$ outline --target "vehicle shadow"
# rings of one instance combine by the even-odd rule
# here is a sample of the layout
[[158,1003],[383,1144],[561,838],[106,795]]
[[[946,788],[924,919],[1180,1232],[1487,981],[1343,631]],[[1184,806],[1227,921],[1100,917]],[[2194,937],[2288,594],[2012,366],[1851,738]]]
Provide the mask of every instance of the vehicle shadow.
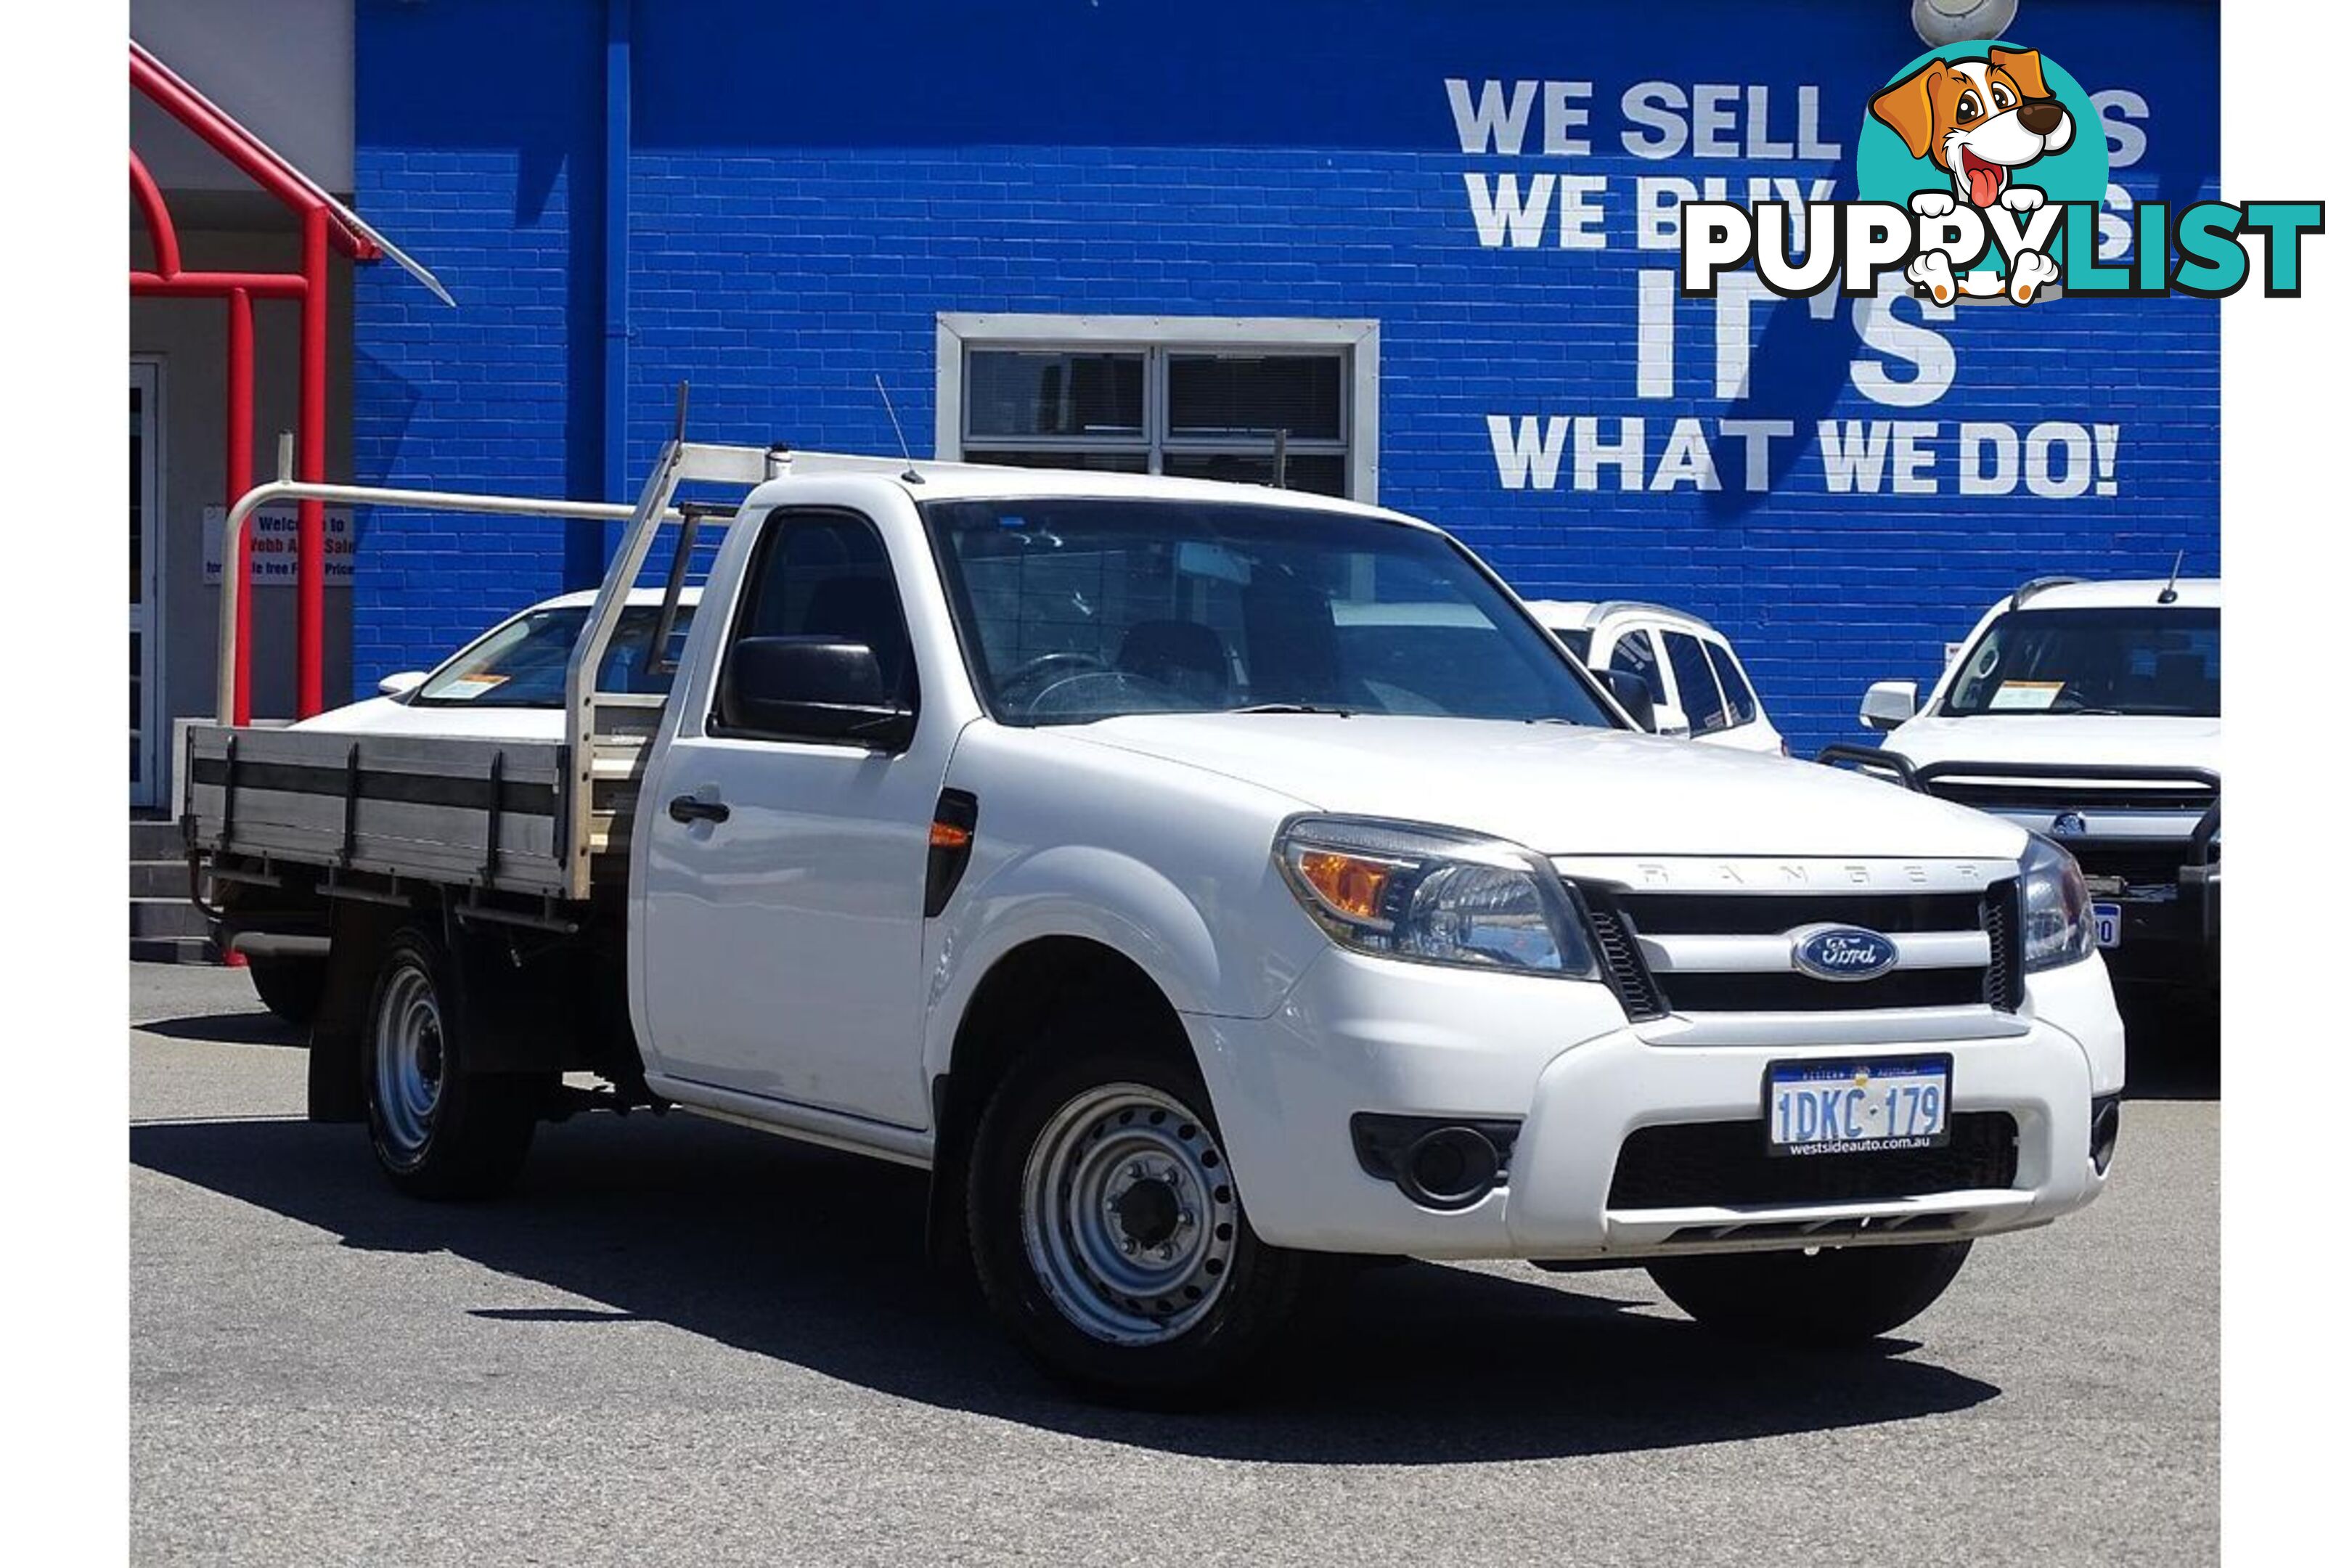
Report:
[[2126,1099],[2219,1100],[2221,1093],[2221,1018],[2211,999],[2127,985],[2117,988],[2117,1006],[2125,1023],[2126,1047]]
[[243,1010],[227,1013],[184,1016],[132,1023],[131,1029],[173,1039],[231,1045],[261,1045],[308,1047],[309,1032],[266,1011]]
[[1202,1457],[1342,1464],[1417,1464],[1612,1453],[1856,1426],[1964,1409],[1998,1395],[1995,1385],[1900,1355],[1916,1346],[1896,1339],[1846,1354],[1773,1352],[1728,1345],[1682,1320],[1633,1313],[1606,1289],[1615,1275],[1566,1276],[1570,1284],[1423,1264],[1363,1268],[1335,1281],[1247,1406],[1201,1415],[1139,1413],[1083,1404],[1044,1380],[993,1331],[971,1294],[943,1280],[921,1257],[925,1177],[685,1118],[592,1116],[546,1129],[519,1192],[499,1204],[430,1205],[398,1197],[375,1173],[358,1129],[263,1121],[141,1124],[130,1132],[133,1163],[331,1231],[353,1248],[453,1254],[601,1304],[602,1308],[450,1310],[591,1333],[601,1321],[650,1320],[901,1397],[1063,1432]]

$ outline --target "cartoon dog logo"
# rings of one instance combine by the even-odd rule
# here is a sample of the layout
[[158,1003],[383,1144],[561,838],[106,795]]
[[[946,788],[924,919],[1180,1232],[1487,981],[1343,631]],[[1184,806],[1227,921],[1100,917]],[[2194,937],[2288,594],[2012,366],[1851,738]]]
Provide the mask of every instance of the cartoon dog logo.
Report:
[[[1919,190],[1909,201],[1914,212],[1932,217],[1948,214],[1962,201],[1982,209],[1999,205],[2021,215],[2043,205],[2044,191],[2014,179],[2015,173],[2071,144],[2075,132],[2074,118],[2047,88],[2040,51],[2012,49],[1995,44],[1985,59],[1930,60],[1871,100],[1871,114],[1900,136],[1914,159],[1925,157],[1950,176],[1951,190]],[[2021,305],[2060,273],[2054,258],[2032,250],[2012,259],[2006,291]],[[1944,252],[1929,251],[1912,263],[1909,277],[1946,304],[1960,291]],[[1994,292],[1971,274],[1967,293]]]

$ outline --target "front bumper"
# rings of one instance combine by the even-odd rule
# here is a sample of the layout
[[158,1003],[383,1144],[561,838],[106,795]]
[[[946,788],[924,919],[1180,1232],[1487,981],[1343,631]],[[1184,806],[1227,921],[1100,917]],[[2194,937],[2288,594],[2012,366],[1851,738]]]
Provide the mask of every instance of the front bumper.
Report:
[[[1192,1016],[1185,1019],[1213,1094],[1224,1141],[1256,1230],[1271,1243],[1310,1250],[1599,1261],[1834,1241],[1848,1245],[1982,1235],[2040,1225],[2091,1202],[2105,1183],[2090,1159],[2092,1100],[2123,1088],[2123,1034],[2104,966],[2097,959],[2031,977],[2027,1007],[2017,1016],[1971,1009],[1672,1017],[1633,1026],[1601,985],[1412,965],[1332,951],[1317,961],[1279,1011],[1263,1020]],[[2017,1171],[2009,1185],[1836,1203],[1612,1208],[1609,1197],[1622,1144],[1638,1128],[1753,1120],[1760,1149],[1762,1080],[1771,1060],[1895,1055],[1913,1048],[1953,1057],[1953,1111],[2006,1111],[2017,1124]],[[1363,1172],[1350,1141],[1349,1117],[1361,1111],[1523,1121],[1505,1184],[1469,1207],[1434,1212]]]
[[2137,898],[2131,890],[2112,896],[2094,887],[2093,901],[2116,903],[2121,913],[2121,941],[2105,952],[2105,961],[2117,982],[2145,982],[2183,986],[2219,985],[2221,923],[2221,885],[2219,872],[2191,878],[2186,867],[2176,897]]
[[[1948,760],[1913,768],[1903,775],[1913,788],[1977,807],[2057,842],[2074,856],[2088,879],[2095,901],[2118,904],[2122,914],[2122,942],[2106,955],[2117,978],[2160,979],[2178,984],[2218,984],[2221,932],[2220,779],[2211,770],[2190,767],[2075,764],[1983,763]],[[2089,795],[2079,810],[2067,806],[2068,791],[2099,791],[2100,785],[2160,790],[2166,784],[2193,786],[2189,801],[2146,806],[2103,792]]]

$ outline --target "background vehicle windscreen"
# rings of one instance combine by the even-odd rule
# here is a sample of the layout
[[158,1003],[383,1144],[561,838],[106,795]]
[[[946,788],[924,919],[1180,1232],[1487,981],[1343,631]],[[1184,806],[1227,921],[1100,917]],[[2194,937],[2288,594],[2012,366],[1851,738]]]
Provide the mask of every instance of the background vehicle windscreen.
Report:
[[1997,619],[1966,658],[1943,707],[1945,714],[2097,713],[2218,717],[2220,710],[2220,609],[2148,606],[2011,611]]
[[[562,707],[566,665],[588,617],[587,606],[569,606],[531,612],[499,628],[442,667],[409,700],[415,704],[492,708]],[[625,607],[598,677],[598,690],[665,695],[671,685],[672,672],[651,673],[647,668],[649,646],[658,625],[658,605],[632,605]],[[691,605],[678,606],[670,647],[673,658],[694,612]]]
[[1124,714],[1297,705],[1359,712],[1559,721],[1609,728],[1612,721],[1562,652],[1443,536],[1396,523],[1239,503],[1055,498],[935,502],[923,506],[981,693],[999,720],[1020,724],[1077,722]]

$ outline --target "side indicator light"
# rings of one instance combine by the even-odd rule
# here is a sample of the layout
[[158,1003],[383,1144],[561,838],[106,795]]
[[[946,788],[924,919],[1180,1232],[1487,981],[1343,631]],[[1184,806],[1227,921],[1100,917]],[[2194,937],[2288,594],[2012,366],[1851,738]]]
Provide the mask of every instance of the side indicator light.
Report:
[[965,790],[946,789],[940,795],[929,832],[924,904],[925,918],[936,918],[945,910],[969,865],[976,831],[978,806],[976,796]]

